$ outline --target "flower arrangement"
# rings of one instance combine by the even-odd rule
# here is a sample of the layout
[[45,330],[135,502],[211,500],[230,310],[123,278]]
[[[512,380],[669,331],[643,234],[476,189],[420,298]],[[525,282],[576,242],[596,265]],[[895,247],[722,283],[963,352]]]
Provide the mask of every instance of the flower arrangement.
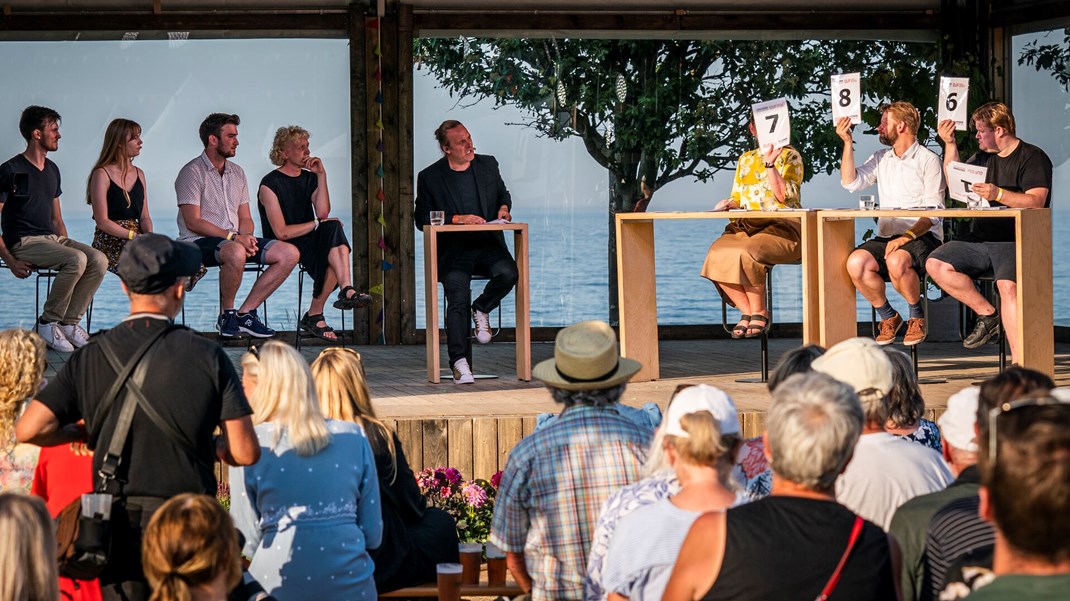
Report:
[[416,478],[419,488],[431,505],[442,509],[448,513],[456,520],[459,542],[484,542],[489,538],[491,521],[494,509],[494,503],[501,477],[500,471],[493,475],[490,481],[479,479],[465,481],[459,470],[451,467],[426,468],[417,474]]

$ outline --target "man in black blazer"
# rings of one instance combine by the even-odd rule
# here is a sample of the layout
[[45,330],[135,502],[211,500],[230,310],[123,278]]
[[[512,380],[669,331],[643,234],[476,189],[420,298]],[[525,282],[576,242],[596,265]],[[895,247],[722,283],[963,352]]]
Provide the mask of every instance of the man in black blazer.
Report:
[[[444,286],[447,305],[445,320],[448,354],[455,384],[474,384],[470,366],[469,314],[475,325],[476,340],[483,345],[491,340],[489,314],[513,288],[518,278],[517,266],[506,245],[501,231],[441,235],[438,250],[440,280]],[[511,197],[501,177],[496,159],[488,155],[476,155],[470,134],[460,121],[446,120],[435,130],[435,137],[444,156],[420,172],[417,179],[414,221],[417,229],[430,224],[430,211],[443,211],[445,223],[477,225],[496,220],[510,222]],[[473,274],[491,278],[476,301],[470,303],[470,282]]]

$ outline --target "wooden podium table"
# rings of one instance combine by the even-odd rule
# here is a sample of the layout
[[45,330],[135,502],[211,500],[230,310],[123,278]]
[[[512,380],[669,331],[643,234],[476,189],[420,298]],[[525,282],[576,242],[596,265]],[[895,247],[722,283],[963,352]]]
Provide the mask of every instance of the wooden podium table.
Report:
[[[642,368],[631,381],[657,380],[660,376],[658,337],[654,237],[654,221],[673,220],[780,219],[795,219],[801,222],[802,289],[803,307],[803,343],[817,342],[817,324],[816,229],[816,211],[800,209],[775,211],[671,212],[616,213],[617,277],[621,355],[640,361]],[[711,241],[721,234],[717,231],[711,231]],[[701,278],[696,266],[696,280]]]
[[528,225],[524,223],[499,224],[424,226],[424,239],[426,356],[428,380],[433,383],[440,383],[440,342],[438,292],[438,235],[443,234],[449,235],[457,232],[510,231],[514,233],[514,257],[518,270],[518,280],[514,290],[516,302],[516,363],[517,379],[527,381],[531,379],[530,313],[528,242]]
[[1054,376],[1052,237],[1050,209],[1012,209],[990,210],[951,209],[937,210],[822,210],[817,213],[818,274],[820,294],[817,343],[826,347],[857,335],[856,292],[846,268],[846,260],[855,247],[855,219],[877,217],[1006,218],[1015,220],[1018,291],[1017,311],[1021,366]]

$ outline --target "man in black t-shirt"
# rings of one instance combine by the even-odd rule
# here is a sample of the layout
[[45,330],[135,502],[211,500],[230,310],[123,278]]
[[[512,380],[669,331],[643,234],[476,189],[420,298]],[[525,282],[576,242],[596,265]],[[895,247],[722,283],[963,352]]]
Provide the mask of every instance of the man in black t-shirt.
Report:
[[[506,247],[502,231],[440,235],[438,248],[439,268],[447,302],[445,322],[448,354],[455,384],[475,383],[470,368],[469,319],[474,320],[476,340],[483,345],[491,340],[489,313],[496,308],[517,282],[518,274],[516,263]],[[444,212],[444,223],[477,225],[496,220],[511,222],[511,197],[501,177],[496,159],[488,155],[476,155],[469,132],[459,121],[446,120],[434,132],[444,157],[418,174],[414,218],[418,230],[430,223],[430,211]],[[490,277],[481,295],[469,304],[471,278],[474,273]]]
[[88,344],[88,334],[79,324],[106,272],[108,263],[104,254],[88,245],[69,239],[61,214],[59,198],[61,190],[59,169],[46,155],[58,149],[60,115],[52,109],[39,106],[29,106],[21,114],[19,129],[27,143],[26,150],[0,165],[0,256],[14,275],[21,279],[29,277],[35,267],[58,271],[36,325],[36,330],[53,350],[69,352]]
[[[165,426],[161,426],[139,406],[135,411],[116,476],[108,491],[118,495],[113,512],[113,555],[100,579],[105,599],[147,599],[150,592],[140,568],[140,532],[165,499],[184,492],[215,495],[217,485],[212,465],[216,459],[232,465],[249,465],[258,461],[260,449],[250,418],[251,412],[233,364],[217,344],[171,322],[183,304],[185,281],[199,269],[202,254],[191,244],[175,242],[160,234],[145,234],[128,243],[118,263],[118,271],[131,303],[131,315],[75,353],[28,407],[15,426],[18,440],[46,447],[85,440],[94,451],[93,470],[96,475],[103,465],[124,395],[120,394],[108,409],[106,394],[119,373],[108,361],[102,347],[108,345],[124,364],[147,339],[167,329],[146,357],[148,372],[142,387],[146,399]],[[213,432],[218,425],[223,435],[213,441]]]
[[[1020,360],[1020,341],[1017,334],[1017,288],[1015,228],[1013,219],[978,218],[973,220],[966,237],[946,243],[932,253],[926,263],[927,272],[941,288],[979,315],[975,329],[962,341],[966,348],[977,348],[998,337],[1001,316],[1014,364]],[[1007,106],[998,102],[990,102],[976,109],[971,116],[981,151],[988,154],[985,182],[973,185],[971,189],[991,206],[1004,206],[1016,208],[1049,208],[1052,182],[1052,162],[1042,150],[1017,138],[1014,118]],[[945,121],[939,125],[939,133],[945,144],[945,164],[959,160],[952,121]],[[1000,296],[1000,309],[995,308],[977,289],[973,282],[976,277],[993,277]]]

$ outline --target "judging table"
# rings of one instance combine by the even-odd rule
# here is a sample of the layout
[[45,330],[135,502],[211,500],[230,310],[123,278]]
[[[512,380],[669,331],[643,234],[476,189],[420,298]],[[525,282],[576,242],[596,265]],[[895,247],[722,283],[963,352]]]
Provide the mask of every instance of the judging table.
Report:
[[[795,219],[801,223],[801,251],[803,318],[803,344],[818,341],[818,326],[817,309],[819,305],[817,271],[818,242],[816,228],[818,211],[805,209],[774,211],[734,211],[617,213],[615,222],[616,234],[619,322],[621,355],[640,361],[642,367],[631,381],[657,380],[660,376],[658,340],[654,222],[676,220],[776,219]],[[711,232],[711,242],[719,232]],[[700,277],[698,265],[696,265],[696,278]]]
[[854,220],[861,218],[895,217],[906,218],[936,217],[947,218],[1007,218],[1015,221],[1017,274],[1017,333],[1020,343],[1019,360],[1022,366],[1054,376],[1053,290],[1051,209],[1004,209],[850,210],[817,210],[817,284],[819,295],[816,343],[826,347],[857,335],[856,302],[855,289],[846,268],[846,259],[856,246]]
[[459,232],[512,231],[514,235],[514,257],[518,270],[518,280],[514,290],[516,306],[515,312],[516,326],[516,371],[518,380],[531,380],[530,295],[529,286],[528,225],[523,223],[424,226],[423,230],[424,240],[425,310],[427,377],[431,383],[440,383],[440,340],[438,294],[438,236],[442,234],[451,235]]

